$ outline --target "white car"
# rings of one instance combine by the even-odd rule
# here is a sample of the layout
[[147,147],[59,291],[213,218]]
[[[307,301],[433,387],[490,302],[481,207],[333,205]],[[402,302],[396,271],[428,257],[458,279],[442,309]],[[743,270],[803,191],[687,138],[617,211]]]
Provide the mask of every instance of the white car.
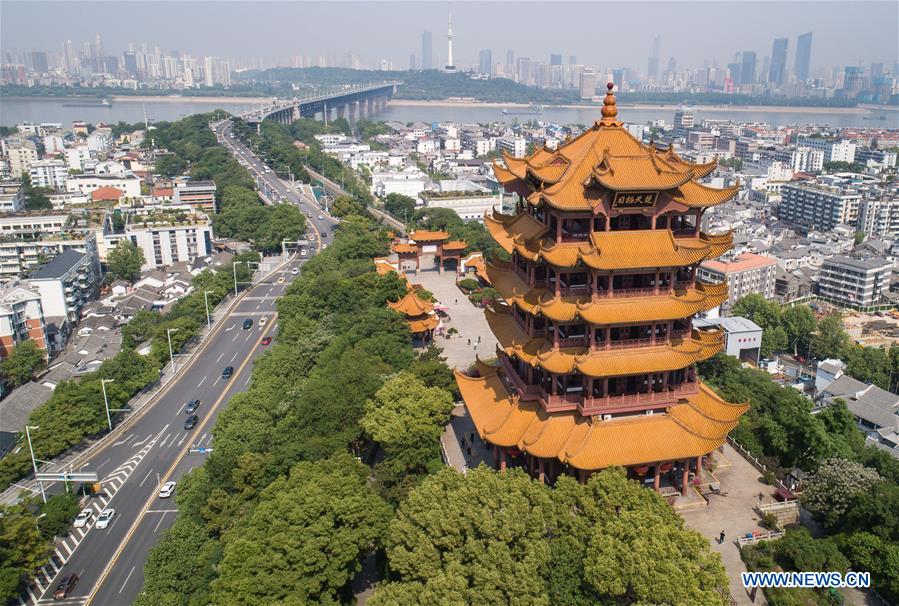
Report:
[[295,267],[291,269],[291,274],[294,275],[298,275],[299,271],[300,270],[296,267]]
[[105,509],[98,515],[97,521],[95,525],[97,529],[103,529],[107,528],[110,524],[115,514],[115,510],[110,508],[111,509]]
[[83,510],[79,513],[75,519],[73,524],[75,528],[81,528],[86,526],[93,517],[93,510],[88,508]]
[[258,323],[260,327],[264,326],[267,324],[268,318],[266,317],[261,317]]
[[164,484],[161,488],[159,492],[159,498],[168,498],[172,496],[175,490],[176,482],[170,481]]

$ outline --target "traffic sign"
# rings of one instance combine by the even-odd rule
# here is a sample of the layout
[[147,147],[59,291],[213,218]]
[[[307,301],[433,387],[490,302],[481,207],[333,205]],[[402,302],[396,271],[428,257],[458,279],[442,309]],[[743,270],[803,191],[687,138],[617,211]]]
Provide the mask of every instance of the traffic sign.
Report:
[[40,481],[51,481],[76,482],[80,481],[85,482],[98,482],[98,472],[39,472],[35,474],[35,478]]

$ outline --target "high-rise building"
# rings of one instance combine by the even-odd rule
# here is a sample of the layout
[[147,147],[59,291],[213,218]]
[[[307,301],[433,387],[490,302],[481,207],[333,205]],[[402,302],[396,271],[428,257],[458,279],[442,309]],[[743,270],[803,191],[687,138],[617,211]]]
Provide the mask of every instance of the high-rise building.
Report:
[[571,65],[575,65],[577,62],[576,56],[574,55],[569,55],[568,58],[568,64]]
[[561,66],[562,64],[562,56],[561,54],[557,54],[553,53],[555,54],[550,54],[550,65],[553,66]]
[[414,71],[416,68],[416,57],[415,53],[410,53],[409,62],[409,69]]
[[452,20],[451,9],[448,15],[447,46],[448,49],[447,60],[445,71],[450,72],[455,72],[456,68],[454,63],[453,52],[453,41]]
[[49,66],[47,53],[42,51],[35,51],[31,53],[32,68],[36,72],[41,73],[45,73],[49,72]]
[[490,49],[482,49],[479,53],[479,73],[486,75],[492,75],[492,53]]
[[478,361],[471,373],[455,375],[471,419],[481,438],[493,447],[496,464],[502,471],[513,456],[538,480],[551,482],[567,473],[584,482],[594,471],[617,465],[661,491],[663,481],[687,495],[693,474],[702,474],[702,460],[721,445],[749,406],[724,401],[698,379],[696,364],[723,350],[725,334],[719,328],[693,329],[690,322],[696,314],[714,308],[727,298],[727,284],[698,284],[695,272],[700,261],[719,257],[732,247],[732,233],[712,237],[699,230],[704,210],[733,198],[739,188],[714,189],[697,182],[715,166],[687,163],[671,151],[655,151],[631,136],[618,119],[614,94],[606,94],[601,120],[554,152],[541,148],[525,158],[504,157],[505,165],[493,164],[497,180],[516,195],[514,215],[491,214],[484,224],[511,260],[487,262],[486,271],[500,302],[485,311],[487,322],[497,338],[497,366]]
[[650,80],[654,80],[658,78],[659,72],[660,50],[660,34],[658,34],[653,38],[652,49],[652,53],[649,59],[647,74]]
[[425,30],[422,35],[421,67],[424,70],[428,70],[433,69],[432,48],[432,35],[429,30]]
[[510,71],[513,67],[514,69],[515,62],[515,58],[514,51],[510,50],[507,50],[506,57],[506,65],[510,67]]
[[580,77],[579,88],[581,99],[591,99],[596,95],[597,79],[597,75],[592,68],[585,68]]
[[674,115],[674,125],[675,135],[681,137],[685,137],[688,131],[694,128],[694,113],[692,109],[684,108],[679,108]]
[[843,90],[846,97],[853,98],[857,96],[865,87],[865,83],[864,68],[855,66],[845,66],[844,77]]
[[811,48],[812,42],[812,32],[808,32],[798,37],[796,51],[794,72],[797,80],[801,82],[807,81],[809,77]]
[[740,74],[740,83],[748,85],[756,83],[756,53],[753,51],[743,51],[742,56]]
[[529,84],[533,82],[531,71],[532,71],[531,60],[526,57],[519,57],[517,60],[516,81],[523,84]]
[[875,62],[871,63],[870,70],[870,78],[872,82],[873,82],[881,78],[883,74],[883,62]]
[[774,39],[770,66],[768,74],[768,79],[770,83],[779,86],[783,84],[785,80],[786,64],[787,59],[788,39],[786,38]]

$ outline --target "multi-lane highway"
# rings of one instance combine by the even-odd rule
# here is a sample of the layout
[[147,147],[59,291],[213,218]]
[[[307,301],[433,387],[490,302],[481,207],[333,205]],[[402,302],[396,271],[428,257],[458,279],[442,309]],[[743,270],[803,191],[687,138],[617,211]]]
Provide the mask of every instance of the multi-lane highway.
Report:
[[[250,288],[217,324],[210,335],[169,384],[131,420],[126,422],[114,435],[80,459],[80,471],[97,471],[103,490],[89,499],[94,516],[85,528],[76,529],[58,546],[56,561],[47,567],[32,595],[42,603],[51,601],[56,584],[68,574],[77,574],[80,580],[72,593],[60,603],[109,605],[130,604],[142,590],[144,565],[150,548],[158,541],[163,531],[174,523],[178,510],[174,498],[158,498],[159,487],[167,481],[177,481],[189,470],[202,463],[214,445],[211,434],[218,414],[234,394],[247,388],[250,380],[253,360],[268,348],[262,342],[277,333],[278,321],[276,303],[302,263],[326,245],[337,221],[269,170],[250,151],[230,135],[231,122],[227,121],[212,125],[220,141],[238,158],[268,191],[276,193],[280,201],[296,204],[307,217],[310,237],[304,253],[276,269],[260,283]],[[198,423],[193,429],[185,429],[185,403],[199,399]],[[96,528],[97,513],[109,507],[117,512],[107,528]],[[233,367],[233,377],[224,378],[223,369]],[[247,319],[253,324],[245,329]]]

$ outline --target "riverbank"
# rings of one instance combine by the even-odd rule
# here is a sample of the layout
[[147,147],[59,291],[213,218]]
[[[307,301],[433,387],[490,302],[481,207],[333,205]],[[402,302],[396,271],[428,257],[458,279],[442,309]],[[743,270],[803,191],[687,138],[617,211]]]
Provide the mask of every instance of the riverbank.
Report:
[[[860,114],[869,113],[875,108],[869,107],[836,108],[820,107],[769,106],[757,105],[750,106],[734,105],[700,105],[695,104],[688,106],[697,111],[736,112],[810,113],[821,113]],[[390,99],[390,105],[397,107],[441,107],[464,108],[529,108],[531,104],[517,103],[500,103],[492,102],[444,100],[422,100]],[[619,102],[617,107],[641,110],[669,110],[679,108],[681,104],[631,104]],[[599,101],[587,104],[543,105],[544,109],[599,109],[603,104]]]
[[132,96],[114,96],[110,98],[113,103],[121,103],[138,102],[142,103],[151,102],[167,102],[176,103],[191,102],[211,104],[248,104],[265,105],[270,104],[274,101],[274,97],[202,96],[196,96],[192,95],[186,96],[173,95],[167,96],[154,96],[150,95],[142,96]]

